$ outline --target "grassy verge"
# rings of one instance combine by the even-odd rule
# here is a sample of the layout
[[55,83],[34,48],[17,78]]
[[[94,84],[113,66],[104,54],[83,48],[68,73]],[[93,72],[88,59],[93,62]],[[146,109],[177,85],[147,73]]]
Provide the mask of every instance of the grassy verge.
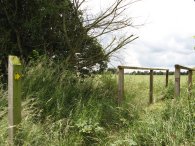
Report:
[[[85,78],[81,78],[72,72],[66,70],[63,64],[57,65],[51,60],[47,60],[35,62],[30,66],[26,67],[25,74],[23,81],[23,109],[22,113],[23,118],[22,122],[19,126],[19,131],[16,138],[18,145],[48,146],[59,145],[63,146],[82,145],[109,145],[113,146],[150,145],[194,145],[195,121],[194,109],[195,105],[194,90],[190,98],[183,85],[181,97],[174,100],[172,99],[173,93],[173,82],[170,82],[168,89],[164,89],[164,79],[160,76],[156,77],[154,85],[156,100],[160,95],[166,98],[155,103],[155,104],[148,106],[148,83],[149,77],[144,76],[130,77],[126,77],[126,85],[125,89],[126,95],[126,102],[120,107],[116,104],[117,88],[116,77],[110,74],[98,75]],[[0,145],[7,145],[7,117],[6,113],[7,109],[7,93],[0,85],[0,108],[1,112],[0,123]],[[182,84],[185,85],[185,77]]]

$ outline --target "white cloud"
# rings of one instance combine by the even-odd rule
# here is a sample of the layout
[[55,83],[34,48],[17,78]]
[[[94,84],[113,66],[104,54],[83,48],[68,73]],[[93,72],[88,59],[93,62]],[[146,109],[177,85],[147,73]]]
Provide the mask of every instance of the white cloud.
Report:
[[[140,24],[145,23],[145,25],[136,30],[130,30],[129,33],[135,33],[140,37],[135,42],[127,47],[128,49],[123,52],[124,50],[121,51],[123,56],[122,64],[137,66],[165,67],[169,67],[170,68],[174,66],[174,64],[180,64],[188,66],[195,66],[195,52],[193,49],[195,42],[192,37],[195,35],[195,4],[194,0],[143,0],[140,2],[136,3],[129,8],[126,14],[134,17],[134,24]],[[90,6],[93,7],[92,12],[96,13],[115,0],[90,0]],[[112,61],[110,62],[116,65],[121,64],[116,62]]]

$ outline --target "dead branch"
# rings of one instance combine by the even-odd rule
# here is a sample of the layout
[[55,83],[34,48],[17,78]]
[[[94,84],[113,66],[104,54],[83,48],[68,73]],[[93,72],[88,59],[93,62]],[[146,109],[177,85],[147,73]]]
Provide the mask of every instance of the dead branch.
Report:
[[[125,33],[122,35],[118,35],[118,32],[122,33],[123,31],[124,30],[129,30],[129,28],[133,28],[138,25],[133,25],[133,18],[129,16],[127,16],[126,11],[133,4],[141,0],[115,0],[111,5],[100,12],[96,15],[87,14],[84,19],[83,21],[86,32],[93,38],[95,39],[99,39],[101,37],[107,37],[114,34],[114,37],[107,44],[104,49],[106,53],[106,57],[109,57],[122,48],[126,47],[125,46],[133,41],[138,38],[128,31],[131,34],[126,34],[127,31],[124,31]],[[74,5],[75,3],[77,8],[78,6],[76,5],[79,5],[79,9],[81,6],[85,1],[86,0],[74,0]]]

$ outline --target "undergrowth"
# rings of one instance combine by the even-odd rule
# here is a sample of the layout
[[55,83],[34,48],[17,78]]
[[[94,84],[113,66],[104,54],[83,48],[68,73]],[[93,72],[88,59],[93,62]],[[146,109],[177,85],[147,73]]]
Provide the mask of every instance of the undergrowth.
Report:
[[[139,87],[144,85],[139,83],[137,88],[130,89],[134,92],[126,95],[128,103],[124,103],[119,106],[116,101],[117,91],[117,87],[116,78],[112,75],[108,73],[100,75],[93,75],[85,78],[81,77],[75,73],[67,70],[63,63],[57,64],[48,59],[43,59],[32,63],[25,67],[23,82],[22,109],[22,121],[18,128],[18,133],[16,137],[16,141],[17,145],[48,146],[58,145],[63,146],[82,145],[86,146],[97,145],[123,146],[142,145],[168,145],[172,146],[183,145],[194,145],[195,121],[194,111],[195,105],[194,91],[190,98],[187,92],[179,98],[173,100],[173,83],[171,82],[166,90],[162,92],[164,100],[158,102],[153,105],[148,106],[139,104],[140,91]],[[7,122],[7,91],[0,86],[0,130],[0,145],[8,145]]]

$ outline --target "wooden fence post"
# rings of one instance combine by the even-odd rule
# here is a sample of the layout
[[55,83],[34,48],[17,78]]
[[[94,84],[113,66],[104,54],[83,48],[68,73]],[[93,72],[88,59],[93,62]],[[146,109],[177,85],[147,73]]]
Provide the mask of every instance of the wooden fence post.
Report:
[[22,66],[19,59],[15,56],[9,56],[8,61],[9,65],[8,63],[8,125],[9,125],[8,129],[9,143],[12,145],[14,145],[14,140],[17,129],[17,125],[21,122],[21,76]]
[[169,70],[166,70],[166,80],[165,87],[169,86],[168,85],[168,80],[169,74]]
[[192,81],[192,70],[189,70],[188,73],[188,89],[189,95],[191,95]]
[[154,102],[153,95],[153,70],[150,70],[150,83],[149,96],[149,104],[152,104]]
[[175,65],[175,94],[176,98],[178,96],[180,96],[180,67],[177,65]]
[[120,104],[122,101],[124,97],[124,68],[121,68],[119,65],[118,69],[119,73],[118,74],[118,103]]

